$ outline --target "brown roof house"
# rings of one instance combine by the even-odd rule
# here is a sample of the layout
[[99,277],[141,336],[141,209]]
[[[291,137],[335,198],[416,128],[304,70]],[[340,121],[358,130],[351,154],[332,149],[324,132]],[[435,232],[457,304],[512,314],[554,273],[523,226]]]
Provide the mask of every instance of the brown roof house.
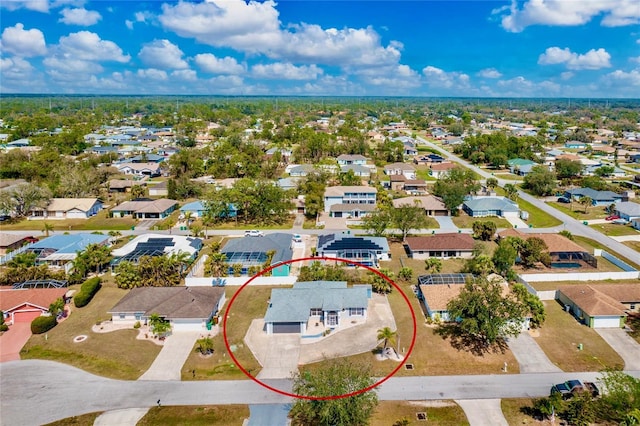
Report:
[[114,217],[118,217],[131,216],[137,219],[160,219],[168,217],[177,207],[178,201],[167,199],[159,199],[155,200],[147,199],[136,199],[131,201],[126,201],[115,207],[111,211]]
[[68,288],[29,288],[27,289],[14,289],[0,290],[0,309],[7,323],[13,324],[17,322],[30,322],[34,319],[44,314],[48,313],[49,306],[56,300],[65,296]]
[[36,207],[31,210],[28,215],[28,219],[86,219],[95,215],[103,208],[103,202],[97,198],[52,198],[45,208]]
[[413,196],[394,199],[392,202],[394,207],[397,208],[406,205],[412,206],[416,205],[424,209],[427,216],[448,216],[449,212],[440,198],[432,195],[426,195],[424,196]]
[[628,312],[638,312],[640,308],[640,284],[620,284],[588,285],[568,285],[559,287],[556,297],[565,306],[565,310],[570,312],[583,323],[591,328],[616,328],[623,327]]
[[204,331],[208,329],[222,308],[225,302],[225,292],[224,287],[203,287],[195,286],[181,287],[146,287],[134,288],[115,305],[109,312],[112,316],[113,323],[128,324],[132,325],[137,321],[146,322],[152,314],[156,314],[170,322],[173,331]]
[[4,255],[21,247],[31,242],[37,241],[31,235],[27,234],[12,234],[0,232],[0,256]]
[[451,258],[469,258],[473,257],[474,241],[471,235],[459,233],[445,233],[428,236],[412,237],[407,237],[405,244],[411,258],[417,259],[440,258],[444,259]]

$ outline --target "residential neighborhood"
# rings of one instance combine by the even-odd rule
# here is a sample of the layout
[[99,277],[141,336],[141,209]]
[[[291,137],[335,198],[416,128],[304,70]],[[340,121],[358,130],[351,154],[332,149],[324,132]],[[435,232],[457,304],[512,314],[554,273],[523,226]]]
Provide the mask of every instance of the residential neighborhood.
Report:
[[[3,118],[1,131],[7,133],[0,155],[0,305],[3,312],[0,336],[1,378],[21,368],[73,368],[77,373],[121,381],[123,388],[155,381],[163,386],[213,384],[277,381],[272,401],[248,392],[231,400],[255,406],[240,416],[253,422],[264,407],[291,407],[291,383],[335,362],[367,367],[367,378],[390,377],[376,387],[381,404],[397,404],[409,424],[419,424],[419,413],[457,416],[470,424],[468,401],[497,400],[484,414],[504,416],[509,424],[536,424],[547,416],[531,398],[555,404],[548,385],[562,379],[607,380],[612,371],[622,371],[637,381],[640,364],[640,208],[634,152],[640,133],[585,118],[589,107],[529,111],[488,104],[484,107],[385,104],[374,114],[364,108],[322,110],[320,105],[293,104],[301,121],[292,122],[247,100],[256,113],[235,116],[222,107],[215,118],[204,113],[210,107],[194,102],[189,120],[167,114],[161,127],[154,114],[122,112],[111,120],[92,119],[80,142],[83,148],[56,154],[60,170],[32,171],[51,160],[51,149],[72,126],[31,131],[12,145],[21,128],[13,118]],[[412,379],[430,383],[446,376],[453,384],[481,376],[486,380],[508,380],[523,387],[514,393],[498,388],[428,391],[426,399],[411,394]],[[183,404],[162,391],[143,412]],[[131,406],[96,407],[89,423]],[[38,418],[41,424],[76,415],[67,409]],[[587,402],[598,408],[607,400],[605,395]],[[15,412],[10,419],[36,418]],[[406,406],[396,401],[422,401]]]

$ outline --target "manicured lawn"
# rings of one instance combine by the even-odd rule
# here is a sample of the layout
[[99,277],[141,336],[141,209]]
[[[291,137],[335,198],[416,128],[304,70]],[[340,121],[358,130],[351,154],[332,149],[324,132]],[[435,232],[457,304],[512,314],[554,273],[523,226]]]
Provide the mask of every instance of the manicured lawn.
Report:
[[163,426],[176,425],[186,425],[195,426],[199,425],[214,426],[242,425],[245,419],[249,419],[249,407],[246,405],[222,405],[218,406],[173,406],[153,407],[149,411],[136,425],[140,426],[163,425]]
[[608,236],[615,236],[636,235],[640,234],[640,232],[635,229],[630,225],[626,225],[611,223],[605,223],[603,224],[596,224],[590,225],[592,228]]
[[[264,317],[267,305],[273,287],[263,286],[258,287],[246,286],[233,303],[227,330],[230,345],[237,347],[234,354],[245,369],[255,376],[262,368],[243,341],[252,319]],[[213,337],[214,353],[211,357],[205,358],[195,351],[195,346],[182,369],[182,380],[234,380],[247,378],[244,374],[235,364],[229,355],[225,345],[221,328],[219,334]],[[240,287],[226,287],[226,296],[228,301],[224,308],[220,318],[225,318],[227,314],[228,304],[234,294]],[[193,373],[195,369],[195,378]]]
[[633,249],[639,252],[640,252],[640,241],[626,241],[622,243]]
[[639,344],[640,342],[640,315],[635,315],[633,316],[629,316],[627,319],[627,324],[632,330],[630,333],[631,337],[633,337]]
[[[424,260],[414,259],[408,257],[401,242],[396,241],[394,242],[390,242],[391,260],[381,262],[380,266],[391,270],[396,278],[401,267],[410,267],[413,271],[413,279],[409,284],[417,283],[417,277],[427,273]],[[464,259],[451,259],[442,261],[442,272],[445,273],[459,272],[464,263]]]
[[535,419],[526,413],[527,409],[533,407],[533,399],[527,398],[513,398],[509,399],[501,399],[501,406],[503,414],[509,425],[532,425],[549,424],[548,422],[544,423]]
[[[622,260],[626,263],[640,270],[640,265],[633,262],[617,253],[612,251],[609,247],[606,247],[596,241],[585,237],[579,236],[574,236],[574,241],[584,247],[590,249],[590,252],[593,253],[593,249],[600,249],[605,250]],[[598,259],[599,263],[604,259]]]
[[430,175],[430,167],[427,165],[415,165],[417,178],[429,181],[435,181],[438,180],[434,177]]
[[461,211],[458,216],[452,216],[452,219],[455,225],[460,228],[472,228],[473,223],[477,221],[491,221],[495,223],[498,228],[512,228],[513,226],[506,219],[498,217],[484,217],[480,218],[476,217],[471,217],[465,213]]
[[535,289],[539,291],[552,290],[557,290],[559,286],[568,285],[584,285],[595,286],[603,284],[620,284],[627,283],[629,280],[608,280],[606,281],[560,281],[542,282],[538,282],[530,283]]
[[41,235],[33,235],[40,236],[44,235],[44,223],[50,224],[55,231],[85,230],[89,231],[100,230],[127,230],[136,225],[136,220],[131,218],[110,218],[106,217],[106,211],[103,210],[93,217],[86,219],[47,220],[23,220],[17,223],[3,224],[2,227],[3,230],[42,230]]
[[[52,360],[72,365],[94,374],[116,379],[135,380],[150,367],[160,350],[160,346],[148,341],[136,340],[137,330],[128,329],[105,333],[94,333],[91,329],[95,323],[112,317],[107,313],[128,291],[119,289],[113,283],[107,281],[88,305],[82,308],[76,308],[72,304],[72,312],[70,316],[47,333],[31,337],[21,352],[21,359],[34,358]],[[88,339],[80,343],[74,343],[73,338],[79,335],[87,335]],[[72,286],[71,289],[79,289],[79,286]]]
[[79,425],[83,426],[88,425],[93,425],[96,419],[102,412],[95,412],[67,418],[63,419],[44,425],[45,426],[66,426]]
[[417,420],[416,413],[421,412],[427,412],[427,421],[425,424],[460,426],[469,424],[462,408],[452,401],[380,401],[369,423],[372,426],[388,426],[403,418],[410,420],[410,425],[418,425],[425,422]]
[[[620,357],[593,329],[581,324],[569,313],[564,311],[563,307],[555,301],[544,301],[547,314],[547,319],[539,332],[539,336],[534,338],[552,362],[565,371],[599,371],[606,367],[624,366],[623,361]],[[583,343],[583,350],[578,350],[578,344]]]
[[519,176],[509,173],[510,172],[496,173],[494,171],[494,177],[498,179],[507,180],[520,181],[524,180],[522,176]]
[[588,207],[586,215],[584,212],[584,206],[574,201],[572,208],[570,203],[566,204],[554,202],[548,202],[547,204],[568,215],[578,220],[582,220],[603,219],[608,216],[604,206],[592,207]]
[[527,201],[522,199],[517,200],[519,206],[521,210],[529,213],[529,217],[526,222],[531,225],[535,228],[543,228],[556,226],[561,224],[562,222],[558,219],[550,215]]

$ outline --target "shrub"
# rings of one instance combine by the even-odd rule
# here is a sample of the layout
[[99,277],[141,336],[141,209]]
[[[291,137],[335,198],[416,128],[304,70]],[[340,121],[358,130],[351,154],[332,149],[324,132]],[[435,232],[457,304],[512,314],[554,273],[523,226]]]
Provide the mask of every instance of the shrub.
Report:
[[46,332],[56,326],[57,322],[56,317],[51,315],[52,316],[41,316],[34,319],[31,324],[31,332],[34,334],[41,334]]
[[136,321],[133,326],[134,329],[138,329],[142,326],[141,325],[140,321]]
[[87,305],[91,301],[95,294],[101,287],[100,281],[101,281],[99,277],[94,277],[84,282],[81,287],[79,293],[75,295],[74,300],[75,305],[79,308]]

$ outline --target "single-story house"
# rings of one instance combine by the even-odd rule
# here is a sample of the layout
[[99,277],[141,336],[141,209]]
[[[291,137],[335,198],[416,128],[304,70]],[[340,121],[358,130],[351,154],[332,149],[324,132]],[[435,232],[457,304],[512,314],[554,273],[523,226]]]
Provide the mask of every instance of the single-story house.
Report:
[[[226,262],[228,266],[228,275],[233,275],[233,265],[238,264],[242,265],[241,275],[250,275],[250,268],[258,268],[258,272],[265,267],[274,265],[293,259],[292,240],[294,235],[286,233],[269,233],[261,237],[243,237],[230,239],[220,251],[226,255]],[[290,272],[290,264],[285,264],[274,267],[271,271],[272,276],[288,276]],[[269,258],[269,252],[274,252],[270,260]]]
[[551,258],[551,266],[557,268],[580,268],[589,265],[595,268],[597,267],[597,259],[592,255],[583,247],[562,235],[546,233],[522,233],[515,229],[507,229],[498,233],[498,238],[505,238],[509,236],[517,237],[525,240],[529,238],[535,237],[544,241],[547,246],[547,250]]
[[377,267],[380,260],[390,260],[391,254],[387,239],[383,237],[355,236],[343,233],[331,233],[333,234],[318,235],[317,255],[323,257],[332,257],[345,259],[369,266]]
[[34,208],[29,211],[28,218],[31,219],[86,219],[95,215],[103,208],[103,202],[97,198],[53,198],[45,208]]
[[33,252],[37,254],[36,263],[47,263],[49,266],[62,267],[76,259],[78,252],[84,251],[88,245],[92,244],[107,245],[109,242],[109,236],[105,235],[86,233],[80,233],[76,234],[64,234],[54,235],[43,239],[29,246],[25,252]]
[[161,172],[160,164],[153,162],[146,162],[144,163],[124,163],[117,165],[117,168],[121,173],[134,175],[139,176],[147,176],[151,177],[160,176]]
[[149,196],[159,196],[163,197],[168,196],[168,181],[163,181],[161,182],[153,185],[149,185],[149,186],[148,193],[149,191]]
[[357,164],[350,164],[341,166],[340,171],[342,173],[347,173],[351,170],[355,176],[365,178],[369,178],[371,175],[371,169],[365,166]]
[[427,184],[425,180],[419,179],[408,179],[403,175],[391,175],[389,181],[390,189],[394,191],[405,191],[412,194],[427,194]]
[[111,211],[114,217],[118,217],[131,216],[137,219],[160,219],[168,217],[177,207],[178,201],[167,199],[159,199],[155,200],[147,199],[136,199],[131,201],[126,201],[115,207]]
[[282,189],[287,190],[294,189],[298,188],[299,178],[295,178],[289,177],[287,178],[281,178],[277,180],[276,185]]
[[4,255],[17,249],[31,242],[38,241],[30,234],[11,234],[3,232],[0,232],[0,255]]
[[432,164],[429,168],[429,175],[437,179],[439,179],[445,175],[447,175],[450,171],[456,167],[456,164],[449,162],[442,162],[440,163],[436,163]]
[[5,320],[9,324],[32,322],[35,318],[48,313],[49,306],[59,298],[63,298],[69,289],[65,288],[27,288],[25,289],[4,289],[0,290],[0,310]]
[[214,286],[210,287],[181,287],[141,287],[130,290],[109,312],[112,316],[113,324],[134,324],[137,320],[145,324],[153,313],[170,322],[173,332],[180,331],[205,331],[216,318],[225,303],[225,287]]
[[146,186],[146,182],[120,179],[113,179],[108,182],[108,188],[109,192],[120,192],[118,193],[130,192],[131,188],[136,185]]
[[462,208],[470,217],[487,217],[491,216],[512,217],[516,218],[520,215],[520,210],[517,204],[513,201],[505,197],[497,196],[495,197],[471,197],[466,199],[463,203]]
[[[366,322],[368,303],[371,296],[371,287],[367,285],[355,285],[349,288],[346,282],[324,281],[296,282],[292,288],[276,288],[272,290],[268,307],[264,319],[267,334],[292,333],[298,333],[303,336],[318,337],[326,330],[339,331],[340,327],[353,321]],[[319,336],[309,336],[309,334],[318,332]]]
[[475,242],[471,235],[460,233],[443,233],[429,236],[407,237],[405,245],[411,258],[417,259],[440,258],[444,259],[451,258],[472,258],[473,254]]
[[337,161],[338,165],[342,166],[349,165],[359,165],[363,166],[367,164],[367,159],[365,156],[357,154],[342,154],[337,157]]
[[570,200],[573,198],[579,200],[584,197],[588,197],[591,198],[593,206],[608,206],[611,204],[616,203],[622,200],[623,196],[611,191],[600,191],[589,188],[574,188],[576,189],[565,190],[564,197]]
[[384,166],[384,173],[389,176],[396,175],[403,175],[407,179],[416,179],[416,170],[414,166],[410,164],[397,162],[390,164]]
[[615,208],[615,214],[619,216],[623,219],[629,220],[637,218],[640,218],[640,204],[629,201],[624,202],[620,202],[616,203]]
[[161,155],[155,154],[150,153],[150,154],[139,155],[132,157],[128,159],[128,162],[133,163],[160,163],[164,161],[167,157]]
[[508,160],[508,164],[510,172],[522,176],[526,176],[530,172],[532,167],[536,165],[536,162],[526,159],[519,158],[516,158]]
[[432,195],[426,195],[424,196],[413,196],[394,199],[392,202],[393,206],[396,208],[406,205],[413,206],[418,206],[424,209],[427,216],[448,216],[449,212],[440,198]]
[[585,149],[587,146],[588,145],[584,142],[578,141],[572,140],[574,141],[569,141],[565,142],[564,146],[565,148],[574,149]]
[[314,165],[306,164],[302,164],[304,165],[294,165],[291,168],[287,167],[288,170],[291,177],[304,177],[312,173],[318,172]]
[[141,256],[169,256],[182,253],[187,253],[192,260],[196,259],[203,244],[200,238],[175,235],[158,234],[148,233],[136,237],[123,246],[112,251],[113,260],[111,262],[112,269],[123,261],[128,261],[136,264]]
[[202,201],[198,200],[183,205],[180,209],[181,214],[187,214],[187,213],[191,214],[191,217],[195,218],[199,218],[204,216],[206,212],[207,208],[205,206]]
[[638,312],[640,308],[640,284],[616,284],[586,285],[575,285],[559,286],[557,293],[557,298],[575,317],[591,328],[616,328],[623,327],[628,311]]
[[419,155],[415,156],[413,160],[414,164],[416,164],[420,165],[441,163],[445,161],[445,159],[441,156],[437,154],[430,154],[426,155]]

